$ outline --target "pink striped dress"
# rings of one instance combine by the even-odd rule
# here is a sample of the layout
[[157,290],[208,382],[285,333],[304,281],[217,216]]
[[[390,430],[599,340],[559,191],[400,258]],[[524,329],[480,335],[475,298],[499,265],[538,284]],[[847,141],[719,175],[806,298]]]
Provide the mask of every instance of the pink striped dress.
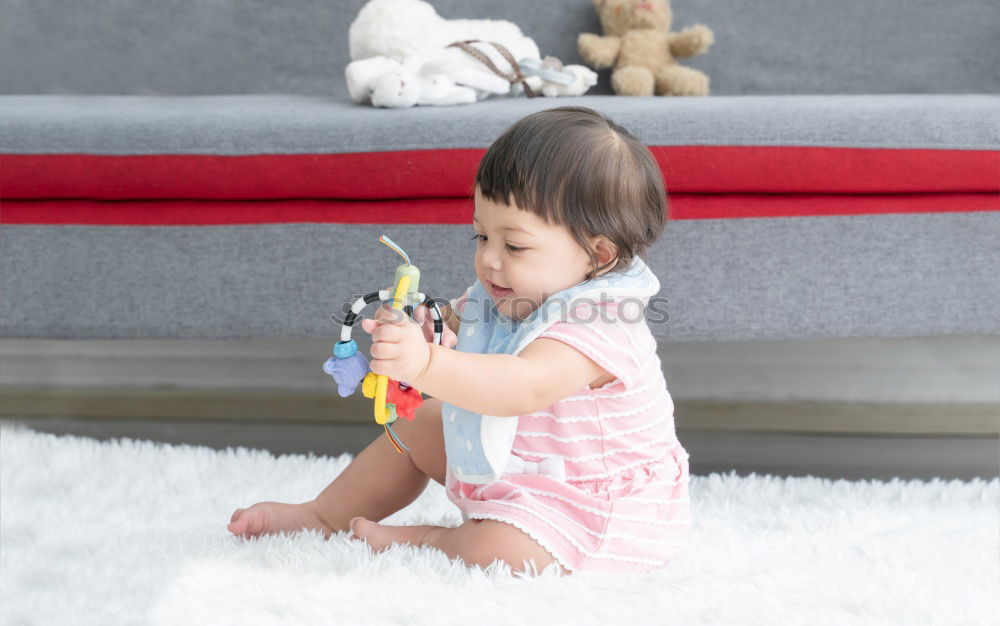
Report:
[[[461,510],[464,519],[494,519],[512,524],[533,537],[567,570],[609,573],[648,572],[666,565],[686,544],[692,520],[688,494],[689,474],[688,454],[676,437],[672,402],[655,348],[657,344],[644,318],[632,312],[626,319],[619,319],[617,304],[578,304],[576,315],[555,323],[539,336],[567,343],[603,367],[616,378],[596,390],[588,386],[538,412],[519,416],[511,462],[499,480],[485,486],[459,482],[448,468],[445,487],[448,498]],[[467,293],[452,303],[460,312]]]

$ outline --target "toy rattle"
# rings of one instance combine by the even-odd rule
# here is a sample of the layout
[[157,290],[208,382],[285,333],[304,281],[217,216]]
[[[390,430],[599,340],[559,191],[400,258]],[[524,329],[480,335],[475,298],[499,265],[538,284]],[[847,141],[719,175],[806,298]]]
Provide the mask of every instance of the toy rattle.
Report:
[[358,316],[369,303],[388,301],[391,307],[412,317],[414,306],[423,303],[432,316],[434,332],[433,343],[441,343],[443,339],[443,320],[435,299],[418,292],[420,272],[416,265],[411,264],[408,254],[384,234],[378,239],[402,256],[405,262],[396,268],[394,286],[391,290],[382,290],[369,293],[353,302],[342,326],[340,341],[333,346],[333,356],[323,363],[323,370],[337,382],[339,396],[344,397],[350,396],[361,382],[363,396],[374,399],[374,416],[377,424],[383,425],[391,442],[399,453],[409,450],[392,430],[391,424],[401,417],[411,422],[414,418],[414,410],[424,402],[421,393],[409,385],[372,372],[368,361],[351,338],[351,331]]

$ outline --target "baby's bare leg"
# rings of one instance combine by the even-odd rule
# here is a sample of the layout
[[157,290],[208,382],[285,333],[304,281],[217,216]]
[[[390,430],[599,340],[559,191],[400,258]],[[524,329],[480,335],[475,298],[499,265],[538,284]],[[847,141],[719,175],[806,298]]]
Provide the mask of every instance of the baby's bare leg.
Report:
[[415,421],[398,420],[391,426],[410,451],[398,453],[384,432],[357,456],[341,474],[313,500],[297,504],[270,502],[258,503],[247,509],[236,509],[227,528],[234,534],[245,537],[276,533],[280,531],[294,532],[306,529],[318,529],[327,537],[336,532],[349,529],[348,521],[358,514],[378,521],[410,504],[421,494],[431,477],[443,485],[445,472],[445,459],[440,400],[428,397],[415,412]]
[[[508,523],[490,519],[471,519],[456,528],[433,527],[424,537],[423,544],[440,549],[453,559],[459,557],[468,564],[486,566],[498,559],[503,560],[516,572],[525,572],[524,560],[532,561],[539,572],[555,562],[551,554],[522,530]],[[567,575],[571,573],[561,566],[557,566],[563,574]]]
[[443,484],[446,463],[441,418],[441,400],[427,397],[416,410],[414,421],[398,420],[391,426],[399,439],[409,448],[409,452],[398,453],[384,432],[357,456],[345,470],[310,503],[319,517],[335,531],[348,530],[350,519],[357,516],[379,521],[409,505],[420,496],[431,478]]
[[[354,535],[365,540],[377,552],[383,551],[394,543],[429,546],[441,550],[451,559],[460,558],[468,565],[486,567],[498,559],[506,562],[514,572],[530,572],[531,563],[526,566],[525,561],[533,562],[535,572],[539,572],[555,562],[550,553],[528,535],[513,525],[490,519],[471,519],[456,528],[424,525],[420,526],[391,526],[378,524],[365,519],[359,519],[354,522],[353,530]],[[567,575],[571,573],[559,565],[560,572]]]

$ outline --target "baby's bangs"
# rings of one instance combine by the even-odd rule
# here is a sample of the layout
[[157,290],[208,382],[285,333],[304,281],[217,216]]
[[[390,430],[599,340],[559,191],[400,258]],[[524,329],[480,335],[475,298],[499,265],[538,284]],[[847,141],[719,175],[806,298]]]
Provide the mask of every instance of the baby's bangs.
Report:
[[552,223],[565,225],[573,214],[596,206],[605,207],[620,200],[623,182],[628,189],[627,172],[636,170],[629,151],[615,131],[596,112],[575,107],[564,107],[532,114],[514,124],[492,144],[480,162],[476,177],[476,185],[481,195],[488,200],[509,206],[512,201],[520,209],[529,211]]

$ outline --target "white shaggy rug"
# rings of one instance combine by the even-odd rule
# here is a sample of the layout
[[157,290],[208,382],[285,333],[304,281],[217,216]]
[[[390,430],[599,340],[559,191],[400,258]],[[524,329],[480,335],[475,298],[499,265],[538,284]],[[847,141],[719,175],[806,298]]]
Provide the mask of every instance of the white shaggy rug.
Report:
[[[532,624],[788,624],[829,625],[1000,624],[1000,480],[882,482],[710,474],[691,478],[694,531],[686,552],[666,568],[650,575],[575,575],[561,578],[553,568],[537,578],[515,576],[504,565],[469,569],[433,549],[396,546],[378,556],[343,532],[326,542],[317,531],[243,541],[225,530],[234,508],[265,500],[299,502],[313,498],[346,466],[351,457],[279,456],[244,448],[224,450],[119,439],[112,442],[37,433],[13,422],[0,423],[0,623],[5,625],[122,624],[234,625],[307,624],[458,624],[478,626]],[[421,498],[386,522],[459,524],[461,517],[433,481]]]

